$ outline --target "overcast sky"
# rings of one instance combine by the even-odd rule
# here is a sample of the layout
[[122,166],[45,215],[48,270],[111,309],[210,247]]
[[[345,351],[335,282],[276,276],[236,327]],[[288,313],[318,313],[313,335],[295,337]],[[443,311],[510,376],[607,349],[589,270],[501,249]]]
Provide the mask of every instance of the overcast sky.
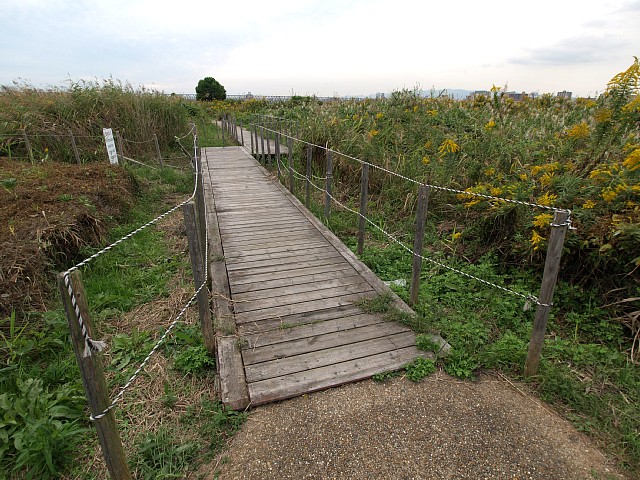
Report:
[[627,68],[640,53],[640,0],[488,0],[413,1],[409,0],[108,0],[0,0],[0,84],[7,85],[18,79],[39,87],[68,85],[70,80],[111,78],[171,93],[193,93],[198,80],[211,75],[224,85],[228,94],[251,93],[269,95],[363,95],[406,88],[487,89],[508,84],[509,90],[545,93],[568,90],[583,96],[603,91],[610,77]]

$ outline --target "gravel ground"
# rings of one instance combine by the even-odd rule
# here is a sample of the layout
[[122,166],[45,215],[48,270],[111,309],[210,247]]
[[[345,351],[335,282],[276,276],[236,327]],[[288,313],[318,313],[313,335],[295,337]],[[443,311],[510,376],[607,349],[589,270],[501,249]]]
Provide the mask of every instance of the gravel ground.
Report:
[[[520,388],[499,377],[484,375],[474,382],[461,382],[441,372],[417,384],[399,377],[382,384],[365,381],[253,409],[242,430],[233,439],[218,466],[220,479],[465,479],[567,479],[622,478],[605,456],[567,422]],[[205,478],[218,478],[211,471]]]

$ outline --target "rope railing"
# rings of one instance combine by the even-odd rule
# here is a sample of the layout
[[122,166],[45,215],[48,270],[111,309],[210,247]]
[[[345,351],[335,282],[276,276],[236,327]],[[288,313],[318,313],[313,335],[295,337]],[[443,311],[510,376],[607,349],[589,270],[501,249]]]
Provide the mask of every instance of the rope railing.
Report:
[[[190,306],[197,300],[199,304],[203,301],[201,293],[207,291],[208,275],[207,261],[208,255],[208,232],[206,227],[207,209],[206,202],[197,200],[202,197],[202,167],[198,152],[197,132],[193,126],[189,133],[193,135],[194,190],[188,198],[141,226],[73,266],[59,275],[59,282],[76,351],[90,407],[90,420],[94,422],[109,469],[115,479],[123,472],[127,472],[123,478],[130,478],[120,439],[111,413],[148,364],[151,359],[177,324],[184,316]],[[79,274],[80,269],[152,225],[156,224],[180,208],[190,203],[192,208],[194,203],[203,209],[201,217],[204,221],[196,223],[196,230],[199,228],[204,238],[203,255],[200,260],[203,264],[202,281],[195,284],[195,292],[184,305],[124,385],[120,387],[113,400],[109,400],[102,368],[96,365],[93,353],[99,352],[107,346],[106,342],[94,340],[89,334],[91,330],[83,311],[88,313],[88,307],[83,293],[79,296],[75,289],[74,284],[84,293]],[[193,265],[194,253],[191,252]],[[83,349],[78,345],[83,342]]]
[[[260,122],[251,124],[256,143],[256,157],[264,161],[265,157],[263,138],[265,133],[272,135],[275,139],[277,148],[281,138],[288,139],[288,166],[282,162],[279,153],[275,154],[279,179],[281,172],[289,172],[289,190],[294,194],[294,178],[306,181],[306,206],[310,207],[310,188],[313,187],[325,196],[324,217],[329,219],[331,202],[359,217],[357,254],[362,254],[364,244],[365,226],[369,224],[412,256],[412,273],[409,303],[413,305],[418,302],[422,262],[424,261],[495,289],[508,293],[524,300],[524,310],[528,310],[532,304],[537,305],[525,368],[526,376],[535,375],[538,368],[544,336],[560,267],[560,260],[567,231],[572,230],[571,210],[554,206],[490,195],[438,185],[425,183],[380,166],[330,148],[307,141],[290,134],[277,131]],[[454,193],[458,199],[476,198],[493,202],[501,202],[534,208],[553,212],[553,216],[539,295],[535,296],[487,280],[422,254],[424,238],[424,227],[427,211],[429,194],[431,190]],[[398,238],[374,222],[366,215],[367,207],[369,168],[381,171],[417,186],[417,194],[416,229],[413,249]],[[339,201],[331,191],[331,186],[333,179],[333,153],[339,156],[357,162],[361,167],[362,173],[361,178],[360,211],[351,208]],[[291,147],[293,141],[307,146],[307,173],[303,174],[295,170],[293,156],[295,152]],[[312,173],[311,161],[313,147],[322,150],[326,155],[326,177],[320,177]],[[325,182],[324,188],[315,184],[311,178],[316,178]],[[272,157],[268,152],[269,164]],[[258,134],[261,138],[259,143]]]
[[432,184],[422,182],[385,168],[331,148],[313,143],[281,132],[276,131],[262,125],[258,125],[266,130],[275,134],[276,133],[286,138],[291,138],[292,140],[308,146],[337,154],[341,157],[356,161],[361,165],[365,165],[402,179],[419,186],[426,186],[434,190],[444,191],[449,193],[453,193],[467,197],[474,197],[483,199],[508,203],[548,210],[553,212],[560,211],[569,213],[569,218],[568,223],[571,224],[571,210],[564,208],[539,204],[534,202],[529,202],[502,197],[483,194]]

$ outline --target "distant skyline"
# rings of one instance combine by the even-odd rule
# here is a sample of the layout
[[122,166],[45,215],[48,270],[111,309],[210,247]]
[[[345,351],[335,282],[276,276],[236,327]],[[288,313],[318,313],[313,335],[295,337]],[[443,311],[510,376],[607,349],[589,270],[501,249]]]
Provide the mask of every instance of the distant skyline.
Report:
[[517,91],[552,93],[567,90],[578,96],[592,96],[603,91],[613,75],[627,68],[640,53],[640,0],[539,0],[535,2],[452,0],[445,2],[361,0],[239,0],[235,2],[184,0],[177,2],[159,0],[1,0],[0,5],[0,85],[25,82],[36,87],[63,86],[75,81],[111,78],[167,93],[193,93],[199,79],[213,75],[230,94],[352,96],[389,92],[405,88],[487,90],[494,85]]

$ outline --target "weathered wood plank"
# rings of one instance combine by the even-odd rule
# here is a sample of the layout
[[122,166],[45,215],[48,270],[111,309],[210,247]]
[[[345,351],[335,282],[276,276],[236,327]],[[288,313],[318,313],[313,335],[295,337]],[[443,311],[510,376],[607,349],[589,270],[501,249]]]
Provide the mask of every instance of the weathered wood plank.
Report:
[[221,398],[223,404],[234,410],[240,410],[244,409],[248,406],[250,401],[244,369],[238,345],[238,338],[234,337],[220,337],[217,342],[219,351],[218,358],[218,370],[220,378]]
[[291,331],[300,327],[312,324],[321,324],[324,322],[336,319],[340,319],[362,314],[362,311],[355,305],[351,303],[347,303],[336,307],[331,307],[324,309],[259,320],[254,321],[238,325],[238,332],[240,336],[256,334],[261,335],[270,332],[287,330]]
[[338,253],[329,251],[323,251],[323,252],[310,255],[290,255],[286,257],[274,260],[266,260],[251,262],[236,263],[227,265],[228,271],[233,271],[243,269],[269,270],[275,268],[286,267],[292,265],[297,265],[299,266],[312,264],[315,261],[324,261],[334,259],[339,259],[340,255]]
[[274,263],[280,263],[279,260],[289,258],[294,256],[298,258],[309,258],[313,259],[316,255],[320,254],[327,253],[327,246],[319,245],[321,246],[311,247],[305,250],[284,251],[269,253],[248,253],[244,255],[231,256],[227,256],[227,260],[230,265],[234,265],[242,263],[254,262],[272,260],[278,260]]
[[[274,360],[257,364],[245,364],[245,371],[247,383],[259,382],[270,378],[279,377],[350,361],[375,355],[408,347],[415,346],[415,335],[412,331],[399,333],[372,339],[324,349],[281,358]],[[243,355],[249,352],[244,350]]]
[[370,291],[372,287],[365,281],[361,279],[357,283],[329,288],[322,288],[319,286],[311,291],[304,291],[299,293],[283,294],[278,297],[268,298],[262,298],[254,300],[235,300],[235,311],[237,314],[257,310],[263,310],[279,306],[286,306],[318,300],[325,300],[336,297]]
[[[297,277],[304,276],[312,276],[316,275],[329,274],[333,275],[333,272],[344,272],[345,275],[355,271],[352,266],[342,263],[336,264],[331,263],[323,265],[311,267],[295,268],[277,272],[271,272],[260,274],[256,274],[249,271],[244,271],[240,270],[229,274],[230,279],[232,279],[231,285],[232,289],[235,288],[237,292],[241,292],[254,288],[254,286],[259,284],[269,285],[272,281],[274,286],[280,286],[275,282],[281,281],[286,282],[295,282]],[[281,286],[291,283],[282,283]]]
[[347,383],[368,378],[377,373],[398,369],[418,356],[425,356],[425,352],[420,351],[413,346],[401,349],[395,350],[364,358],[357,359],[316,369],[296,373],[249,384],[249,392],[253,406],[277,400],[281,400]]
[[271,244],[253,245],[249,245],[245,247],[225,247],[225,256],[229,259],[244,255],[256,255],[283,252],[293,252],[303,250],[310,247],[319,247],[317,246],[327,245],[319,239],[307,244],[297,243],[292,245],[282,244],[282,242],[275,242]]
[[355,274],[348,276],[337,276],[334,274],[323,280],[316,279],[312,276],[308,277],[308,281],[302,281],[300,276],[296,279],[299,281],[288,285],[278,286],[268,285],[259,285],[258,288],[241,293],[236,293],[232,290],[235,301],[259,300],[290,295],[297,293],[311,292],[316,290],[354,285],[363,282],[362,277],[354,273]]
[[[342,332],[353,329],[386,322],[381,316],[355,312],[357,313],[353,315],[340,314],[337,318],[319,321],[315,321],[312,323],[297,325],[287,324],[286,328],[279,328],[269,331],[263,331],[256,333],[252,333],[242,334],[241,337],[247,341],[247,347],[244,349],[249,349],[291,341],[336,332]],[[346,314],[351,313],[346,310]]]
[[375,291],[371,290],[355,294],[342,296],[287,305],[280,306],[266,309],[243,312],[236,315],[236,321],[238,325],[266,319],[277,319],[289,315],[301,313],[312,312],[319,309],[336,307],[350,305],[355,301],[365,298],[370,298],[376,295]]
[[[409,333],[409,345],[415,345],[415,337],[409,329],[394,322],[384,322],[351,329],[346,336],[342,330],[295,339],[291,337],[288,341],[262,346],[254,346],[250,344],[248,348],[243,349],[242,353],[245,366],[257,364],[256,368],[267,367],[262,363],[286,359],[312,352],[323,351],[322,356],[331,357],[331,348],[354,344],[357,350],[350,353],[348,359],[357,358],[352,355],[368,356],[367,346],[363,342],[375,339],[386,338],[394,335]],[[336,358],[330,358],[330,363],[337,363]],[[397,344],[392,342],[392,348],[398,348]],[[281,375],[287,372],[281,371]],[[247,373],[248,382],[250,377]]]

